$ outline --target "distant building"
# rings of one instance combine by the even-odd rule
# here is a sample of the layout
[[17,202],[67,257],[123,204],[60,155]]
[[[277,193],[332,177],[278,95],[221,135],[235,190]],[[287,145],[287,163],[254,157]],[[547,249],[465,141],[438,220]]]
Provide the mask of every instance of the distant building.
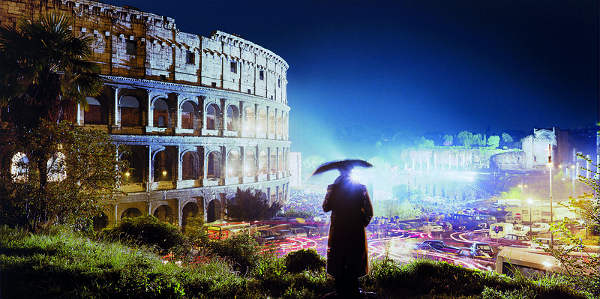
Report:
[[552,130],[546,129],[534,129],[534,134],[526,137],[522,139],[522,148],[525,154],[524,167],[528,169],[544,167],[549,163],[554,163],[555,150],[557,144],[555,130],[553,127]]
[[302,186],[302,160],[301,153],[299,152],[289,152],[288,158],[289,160],[289,169],[291,173],[290,182],[290,187],[295,187],[297,188]]

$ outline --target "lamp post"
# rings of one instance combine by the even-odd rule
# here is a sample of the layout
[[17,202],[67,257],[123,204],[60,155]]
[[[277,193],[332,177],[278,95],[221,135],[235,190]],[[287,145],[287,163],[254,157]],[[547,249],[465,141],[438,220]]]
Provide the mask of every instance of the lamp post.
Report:
[[[552,225],[553,221],[553,202],[552,183],[552,171],[553,165],[551,161],[547,165],[549,169],[549,188],[550,208],[550,225]],[[553,232],[551,228],[550,231],[550,249],[553,249]]]
[[529,233],[531,240],[531,246],[533,246],[533,242],[532,227],[532,207],[533,201],[530,197],[529,199],[528,197],[527,202],[529,206]]

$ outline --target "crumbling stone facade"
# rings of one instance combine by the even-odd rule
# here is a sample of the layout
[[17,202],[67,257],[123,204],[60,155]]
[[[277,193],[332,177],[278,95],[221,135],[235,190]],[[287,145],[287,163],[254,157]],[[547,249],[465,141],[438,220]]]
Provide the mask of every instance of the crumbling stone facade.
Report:
[[106,81],[102,95],[87,99],[87,106],[77,105],[75,122],[79,125],[93,127],[110,132],[115,144],[127,145],[130,149],[119,158],[129,160],[130,166],[121,189],[127,194],[107,205],[105,215],[109,224],[116,224],[125,216],[150,214],[179,225],[184,225],[189,217],[202,213],[208,222],[224,217],[226,199],[232,196],[237,188],[251,188],[263,190],[273,202],[287,200],[289,178],[288,157],[290,144],[288,133],[289,107],[287,103],[287,63],[275,53],[237,36],[218,31],[207,37],[178,31],[174,18],[161,16],[129,7],[119,7],[88,0],[69,1],[61,0],[5,0],[0,3],[0,24],[12,26],[21,18],[36,19],[42,14],[52,11],[66,14],[72,17],[74,33],[93,37],[93,60],[97,62]]

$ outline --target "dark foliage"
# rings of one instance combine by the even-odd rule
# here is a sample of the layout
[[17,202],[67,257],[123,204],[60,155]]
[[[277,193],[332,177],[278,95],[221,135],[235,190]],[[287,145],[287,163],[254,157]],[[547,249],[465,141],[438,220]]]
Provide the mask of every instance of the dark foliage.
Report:
[[104,230],[100,233],[100,237],[105,239],[117,241],[118,240],[131,244],[138,244],[156,248],[163,252],[173,249],[178,246],[183,246],[185,243],[185,238],[176,226],[167,223],[161,222],[154,216],[141,216],[133,218],[124,218],[118,226],[114,228]]
[[260,250],[258,242],[252,236],[245,234],[240,234],[226,239],[209,241],[208,246],[211,252],[219,256],[227,259],[231,261],[235,270],[246,273],[251,269],[256,266],[260,259]]
[[305,270],[312,270],[317,271],[322,270],[325,266],[325,262],[320,256],[314,249],[305,249],[289,253],[285,258],[285,262],[286,268],[289,272],[296,273],[301,272]]
[[248,221],[270,219],[274,217],[281,208],[281,204],[277,202],[270,204],[268,199],[265,193],[259,190],[247,189],[243,191],[238,188],[235,197],[227,200],[227,212],[229,217],[239,220]]

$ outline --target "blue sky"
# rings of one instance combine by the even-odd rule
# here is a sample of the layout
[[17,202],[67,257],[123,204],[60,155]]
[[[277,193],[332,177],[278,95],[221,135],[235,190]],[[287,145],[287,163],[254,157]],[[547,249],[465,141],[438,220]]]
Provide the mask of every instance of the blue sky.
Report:
[[[497,1],[367,1],[183,1],[105,0],[106,3],[132,6],[147,11],[175,18],[180,30],[207,36],[216,29],[238,34],[277,53],[291,65],[288,74],[288,100],[292,110],[290,114],[290,136],[293,142],[292,149],[310,153],[329,150],[325,144],[333,139],[338,141],[335,147],[350,148],[370,147],[373,141],[359,138],[363,134],[379,137],[402,131],[417,135],[434,132],[453,133],[463,130],[494,133],[510,130],[532,131],[532,127],[552,127],[572,128],[595,125],[598,112],[598,12],[598,3],[592,0],[560,1],[547,0]],[[352,131],[346,140],[336,139],[340,130]]]

